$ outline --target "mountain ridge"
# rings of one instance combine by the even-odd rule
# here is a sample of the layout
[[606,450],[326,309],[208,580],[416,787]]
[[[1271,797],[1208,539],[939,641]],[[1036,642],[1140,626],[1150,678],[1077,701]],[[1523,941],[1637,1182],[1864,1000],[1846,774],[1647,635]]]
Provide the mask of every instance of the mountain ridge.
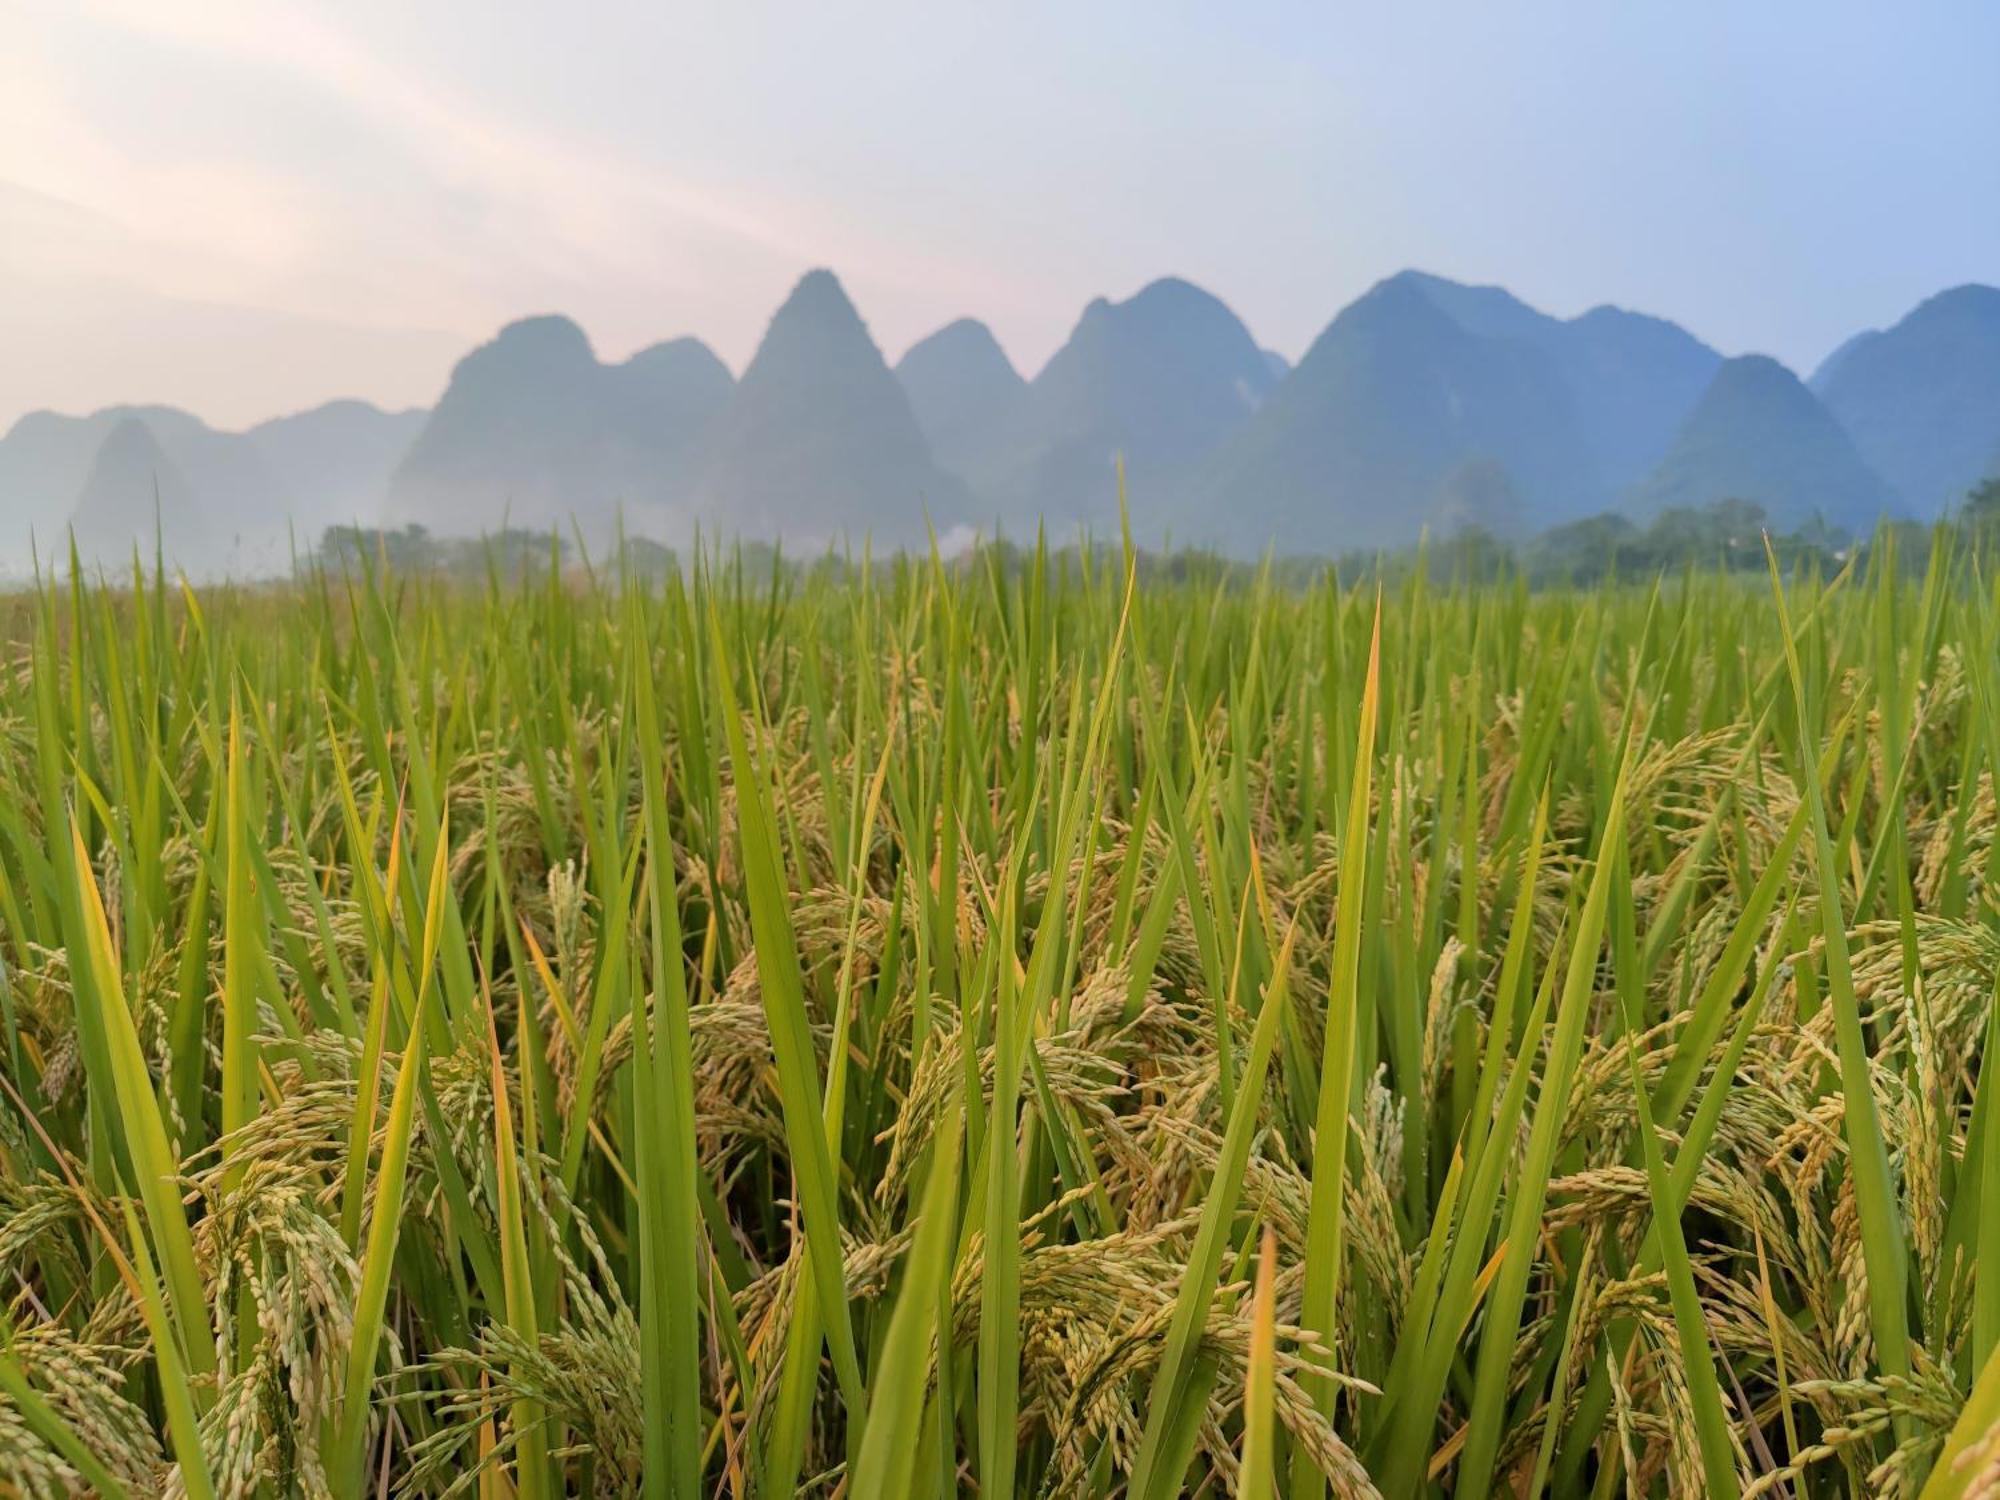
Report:
[[1814,389],[1852,437],[1858,450],[1919,514],[1934,514],[1961,499],[1970,486],[1990,471],[1991,454],[2000,448],[2000,289],[1969,282],[1932,295],[1888,328],[1848,340],[1814,374]]
[[977,491],[994,489],[1003,484],[1010,455],[1025,440],[1029,418],[1029,383],[1017,370],[985,323],[967,316],[950,322],[911,346],[893,368],[937,462]]
[[733,385],[724,366],[702,345],[688,350],[679,340],[653,346],[621,364],[602,363],[580,326],[563,315],[541,314],[512,322],[458,361],[437,404],[391,478],[385,509],[391,519],[418,523],[446,535],[497,522],[565,531],[573,524],[594,542],[607,541],[628,518],[639,527],[686,504],[705,450],[706,428]]
[[1029,383],[1026,442],[996,496],[1019,517],[1046,516],[1052,524],[1116,526],[1118,461],[1135,504],[1174,491],[1183,466],[1200,462],[1263,402],[1278,383],[1266,354],[1227,303],[1182,277],[1157,277],[1121,303],[1100,296],[1087,304],[1068,338]]
[[1461,282],[1415,268],[1384,278],[1335,314],[1294,366],[1262,345],[1225,301],[1181,276],[1158,277],[1124,299],[1090,298],[1064,341],[1028,379],[979,319],[955,318],[888,363],[835,274],[822,268],[796,283],[740,381],[700,339],[676,336],[606,362],[578,323],[556,312],[514,320],[462,356],[433,406],[394,412],[343,399],[225,433],[172,406],[114,406],[83,416],[27,412],[0,439],[0,566],[24,561],[31,532],[48,555],[70,519],[106,514],[112,475],[136,485],[136,435],[102,453],[113,430],[136,420],[209,521],[273,565],[327,524],[390,521],[463,536],[508,524],[683,542],[695,533],[917,544],[931,526],[1113,531],[1121,460],[1134,524],[1143,537],[1212,543],[1237,553],[1401,545],[1424,527],[1509,534],[1755,484],[1780,519],[1810,502],[1801,486],[1824,486],[1819,510],[1853,528],[1884,512],[1934,517],[2000,466],[2000,290],[1973,282],[1929,296],[1893,324],[1850,336],[1805,380],[1776,381],[1767,365],[1738,366],[1675,322],[1608,302],[1557,318],[1497,285]]
[[1791,370],[1769,356],[1747,355],[1725,361],[1654,472],[1630,493],[1627,512],[1646,521],[1666,510],[1704,507],[1727,499],[1759,504],[1777,529],[1793,530],[1816,519],[1845,530],[1867,530],[1880,516],[1897,514],[1902,507],[1895,490],[1870,467],[1830,411]]

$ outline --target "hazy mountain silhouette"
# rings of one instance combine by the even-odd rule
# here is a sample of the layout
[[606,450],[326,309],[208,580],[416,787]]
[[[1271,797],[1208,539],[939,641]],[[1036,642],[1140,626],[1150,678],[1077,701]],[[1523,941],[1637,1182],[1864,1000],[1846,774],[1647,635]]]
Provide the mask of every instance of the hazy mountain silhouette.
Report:
[[1593,466],[1614,493],[1649,471],[1660,460],[1682,420],[1702,394],[1723,357],[1670,321],[1604,305],[1569,320],[1557,319],[1530,307],[1499,287],[1464,285],[1419,271],[1402,275],[1469,332],[1483,337],[1516,340],[1542,350],[1554,360],[1567,386],[1591,452]]
[[1098,299],[1088,304],[1070,337],[1030,384],[1026,449],[999,488],[1010,509],[1025,517],[1044,516],[1058,533],[1082,522],[1101,532],[1115,528],[1117,519],[1116,460],[1123,456],[1134,513],[1158,512],[1164,496],[1184,483],[1186,472],[1257,411],[1278,381],[1271,361],[1233,312],[1216,297],[1177,277],[1154,281],[1124,303]]
[[726,365],[698,338],[682,337],[650,345],[607,371],[604,420],[616,436],[673,476],[672,487],[684,493],[696,475],[716,419],[728,402],[736,381]]
[[1379,284],[1338,315],[1264,405],[1190,481],[1179,512],[1184,535],[1245,552],[1272,542],[1287,550],[1335,552],[1400,544],[1444,519],[1444,481],[1472,459],[1499,470],[1534,522],[1589,510],[1606,488],[1571,385],[1558,359],[1533,339],[1476,333],[1441,303],[1428,279],[1402,275]]
[[289,496],[300,543],[314,542],[327,525],[378,521],[390,478],[429,416],[421,408],[388,413],[364,401],[336,400],[300,413],[263,422],[244,434]]
[[756,353],[723,412],[697,496],[699,512],[729,534],[792,540],[808,548],[844,538],[857,547],[870,536],[879,546],[921,541],[927,513],[941,532],[967,516],[964,486],[935,462],[907,397],[833,273],[815,269],[799,282],[773,318]]
[[[119,406],[80,417],[40,411],[23,416],[0,444],[0,514],[9,518],[8,534],[0,540],[0,561],[22,562],[31,525],[45,560],[58,560],[66,549],[65,532],[74,523],[83,555],[125,564],[133,531],[122,520],[135,505],[143,510],[144,554],[152,557],[151,480],[137,477],[152,456],[164,460],[163,495],[171,489],[177,504],[163,538],[192,576],[214,577],[226,569],[281,571],[333,521],[377,518],[386,478],[422,419],[422,413],[386,413],[361,402],[335,402],[239,433],[218,431],[187,412],[160,406]],[[173,529],[183,523],[192,528],[185,538]]]
[[1826,385],[1853,356],[1884,335],[1880,329],[1868,329],[1851,335],[1826,356],[1808,380],[1809,388],[1823,397]]
[[90,417],[79,417],[38,410],[20,416],[0,442],[0,510],[8,519],[5,536],[0,536],[0,563],[25,566],[32,537],[45,561],[61,550],[61,534],[99,448],[119,417],[113,410]]
[[1656,470],[1630,493],[1627,509],[1643,520],[1669,508],[1703,506],[1725,500],[1747,500],[1763,507],[1774,529],[1789,531],[1818,518],[1835,527],[1866,533],[1883,514],[1900,510],[1894,490],[1866,463],[1835,417],[1789,369],[1769,357],[1751,355],[1725,361]]
[[726,368],[698,341],[687,339],[656,346],[617,366],[600,363],[580,327],[563,316],[538,316],[513,323],[457,363],[445,392],[390,482],[387,510],[392,519],[419,523],[440,534],[474,534],[507,525],[568,531],[573,522],[593,543],[610,539],[621,516],[636,531],[685,531],[688,503],[706,433],[732,385]]
[[444,535],[577,526],[598,545],[623,521],[632,533],[680,543],[700,524],[719,536],[783,537],[801,548],[870,534],[884,547],[923,542],[926,516],[944,533],[961,524],[1108,533],[1116,523],[1114,459],[1126,459],[1133,518],[1143,541],[1207,542],[1235,552],[1329,552],[1403,545],[1425,526],[1520,535],[1614,508],[1636,516],[1728,497],[1757,501],[1781,528],[1814,514],[1856,530],[1889,507],[1936,515],[2000,465],[2000,289],[1964,285],[1928,299],[1892,328],[1855,334],[1823,362],[1809,390],[1771,360],[1729,361],[1673,323],[1607,305],[1561,320],[1504,291],[1409,270],[1377,284],[1329,323],[1296,367],[1260,345],[1222,301],[1178,278],[1156,281],[1125,301],[1093,300],[1040,374],[1024,382],[984,323],[962,318],[911,347],[891,373],[837,279],[821,270],[798,282],[740,382],[699,340],[678,338],[607,365],[573,321],[552,315],[516,321],[460,360],[435,411],[394,413],[342,400],[232,434],[167,406],[119,406],[84,416],[29,413],[0,440],[0,572],[25,566],[30,530],[53,560],[73,518],[88,551],[123,557],[134,533],[150,539],[152,474],[173,501],[168,548],[210,574],[224,566],[277,571],[329,523],[415,520]]
[[26,558],[31,529],[45,562],[66,552],[65,531],[83,486],[108,435],[125,420],[140,420],[169,453],[202,445],[197,439],[210,431],[192,415],[164,406],[115,406],[82,417],[40,410],[23,415],[0,441],[0,512],[9,518],[8,534],[0,538],[0,557],[11,555],[17,563]]
[[59,557],[68,545],[62,531],[73,527],[81,557],[123,569],[136,537],[150,562],[154,551],[153,473],[156,459],[161,478],[161,536],[168,556],[192,577],[214,577],[235,567],[281,570],[289,558],[288,527],[294,508],[285,487],[248,435],[216,431],[187,412],[165,407],[116,407],[81,418],[48,416],[38,424],[43,482],[70,487],[58,527],[44,537],[43,557]]
[[581,329],[566,317],[537,316],[512,323],[456,363],[445,391],[391,481],[389,511],[447,534],[489,527],[503,510],[526,525],[561,519],[573,509],[583,513],[618,498],[598,491],[594,445],[601,433],[600,384],[602,368]]
[[107,570],[122,570],[136,552],[150,566],[157,537],[168,561],[195,577],[225,571],[236,541],[227,524],[199,500],[192,485],[165,451],[148,422],[135,414],[117,418],[100,444],[70,511],[69,521],[81,558]]
[[979,492],[993,492],[1027,439],[1028,387],[984,323],[966,317],[949,324],[912,346],[895,366],[895,374],[937,462]]
[[1864,459],[1897,488],[1916,514],[1930,518],[1959,503],[1973,484],[1990,472],[1996,445],[2000,445],[2000,288],[1965,284],[1928,298],[1890,329],[1857,336],[1841,346],[1814,374],[1812,388],[1847,430]]

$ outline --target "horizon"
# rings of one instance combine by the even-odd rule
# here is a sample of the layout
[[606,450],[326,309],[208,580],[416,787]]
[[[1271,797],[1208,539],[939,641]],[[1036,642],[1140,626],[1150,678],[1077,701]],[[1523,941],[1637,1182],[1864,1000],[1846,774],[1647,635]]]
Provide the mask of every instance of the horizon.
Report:
[[0,431],[29,411],[171,404],[225,431],[348,396],[392,410],[433,404],[457,360],[508,322],[546,310],[574,319],[606,362],[668,337],[699,337],[739,375],[786,290],[813,265],[836,271],[888,360],[958,316],[986,322],[1023,376],[1040,369],[1093,297],[1121,301],[1160,276],[1181,276],[1229,303],[1261,344],[1295,362],[1335,313],[1374,283],[1407,267],[1509,292],[1558,318],[1606,303],[1674,321],[1724,354],[1769,353],[1804,377],[1853,333],[1890,325],[1927,297],[1965,282],[2000,283],[2000,157],[1965,152],[1964,141],[2000,138],[2000,102],[1979,78],[2000,45],[2000,12],[1896,17],[1788,4],[1747,15],[1464,16],[1443,34],[1401,17],[1302,17],[1272,5],[1240,18],[1084,16],[939,17],[892,4],[853,18],[745,12],[691,18],[620,7],[565,35],[540,15],[217,6],[150,8],[97,0],[80,8],[28,3],[0,60],[0,340],[17,355],[0,372]]

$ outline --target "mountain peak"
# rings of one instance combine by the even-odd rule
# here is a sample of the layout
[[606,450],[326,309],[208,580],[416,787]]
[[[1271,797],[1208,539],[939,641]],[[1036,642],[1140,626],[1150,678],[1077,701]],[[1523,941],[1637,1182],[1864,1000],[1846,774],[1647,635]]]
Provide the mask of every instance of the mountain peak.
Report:
[[1945,316],[1974,316],[2000,319],[2000,288],[1980,283],[1964,283],[1941,291],[1924,300],[1904,318],[1906,322],[1922,317]]
[[1467,284],[1411,268],[1387,279],[1381,286],[1416,292],[1468,332],[1483,337],[1532,339],[1545,336],[1561,322],[1537,311],[1500,286]]
[[1853,532],[1867,531],[1882,515],[1899,509],[1894,491],[1868,465],[1836,418],[1789,368],[1769,356],[1752,353],[1723,362],[1654,473],[1632,493],[1632,509],[1644,517],[1675,507],[1699,507],[1725,500],[1747,500],[1763,507],[1774,526],[1788,531],[1816,517]]
[[1132,495],[1157,498],[1257,408],[1278,378],[1243,322],[1220,299],[1180,277],[1154,280],[1120,303],[1098,298],[1088,304],[1068,340],[1030,384],[1029,456],[1018,465],[1009,489],[1017,507],[1029,515],[1040,513],[1060,528],[1076,523],[1115,525],[1118,462],[1122,457]]
[[442,396],[388,485],[388,512],[393,519],[418,521],[442,535],[474,535],[502,524],[565,530],[574,522],[596,540],[612,536],[627,506],[637,526],[671,525],[670,509],[684,498],[695,468],[693,429],[702,429],[728,395],[728,371],[694,340],[678,340],[644,350],[622,365],[603,365],[580,327],[564,316],[544,315],[507,324],[494,339],[460,359]]
[[886,378],[887,367],[861,316],[834,273],[825,269],[814,269],[803,276],[771,318],[763,338],[743,376],[743,383],[769,379],[772,369],[790,369],[796,374],[820,365],[854,361],[880,368]]
[[1003,367],[1019,381],[1020,377],[987,324],[973,317],[962,317],[945,325],[911,346],[895,366],[899,376],[911,368],[921,369],[932,362],[944,360],[974,362],[991,367]]
[[807,319],[834,321],[862,326],[860,315],[835,273],[827,268],[815,268],[805,273],[795,285],[772,319],[774,329],[780,322]]
[[[699,473],[714,422],[726,406],[735,387],[735,379],[717,355],[699,338],[683,337],[650,345],[603,373],[600,418],[604,431],[598,443],[622,445],[636,454],[638,467],[660,476],[680,475],[678,480],[667,480],[667,489],[685,489]],[[634,493],[644,493],[649,488],[635,477]]]
[[1227,311],[1226,305],[1220,298],[1182,277],[1170,275],[1158,278],[1146,284],[1123,305],[1128,308],[1149,311],[1205,311],[1217,308]]
[[1796,393],[1806,391],[1804,384],[1793,371],[1772,356],[1754,352],[1725,359],[1715,373],[1710,393],[1732,399],[1740,395],[1756,395],[1779,399],[1793,399]]
[[1215,452],[1187,496],[1183,521],[1195,539],[1231,537],[1251,514],[1293,546],[1328,553],[1405,544],[1429,521],[1503,526],[1577,514],[1602,499],[1602,486],[1568,368],[1541,340],[1484,336],[1440,304],[1440,290],[1471,292],[1420,272],[1382,279],[1339,313],[1250,421]]
[[802,278],[776,314],[722,415],[697,496],[702,510],[741,535],[779,536],[809,543],[873,533],[882,540],[912,542],[923,535],[925,507],[948,524],[963,498],[935,463],[907,398],[840,283],[828,270],[814,270]]
[[156,534],[168,537],[170,547],[190,569],[214,565],[220,541],[208,516],[198,506],[184,476],[168,457],[155,434],[140,416],[120,417],[104,436],[70,514],[70,525],[83,557],[110,568],[126,563],[134,545],[149,549]]
[[115,462],[139,461],[143,462],[164,461],[164,453],[144,420],[135,415],[126,415],[119,418],[107,433],[99,451],[100,460]]
[[913,413],[939,464],[976,488],[988,488],[998,481],[1009,453],[1020,441],[1028,388],[985,323],[961,317],[913,345],[896,365],[894,374],[908,398]]
[[574,320],[559,314],[539,314],[516,320],[504,325],[485,350],[503,352],[513,358],[575,363],[585,361],[595,362],[595,355],[587,335]]
[[1975,283],[1949,288],[1925,300],[1889,328],[1847,341],[1822,364],[1813,385],[1849,433],[1863,457],[1899,490],[1921,516],[1936,516],[1960,504],[1968,490],[1990,471],[1996,440],[2000,440],[2000,289]]
[[634,353],[616,368],[649,381],[689,379],[733,385],[734,379],[727,367],[706,343],[696,337],[685,336],[654,343]]
[[1669,319],[1631,309],[1615,303],[1598,303],[1569,321],[1569,326],[1585,331],[1617,328],[1650,330],[1658,334],[1690,343],[1700,343],[1678,324]]
[[1416,316],[1449,320],[1449,315],[1433,293],[1440,279],[1415,271],[1404,271],[1378,281],[1337,313],[1332,326],[1338,326],[1343,320],[1364,322],[1381,317]]

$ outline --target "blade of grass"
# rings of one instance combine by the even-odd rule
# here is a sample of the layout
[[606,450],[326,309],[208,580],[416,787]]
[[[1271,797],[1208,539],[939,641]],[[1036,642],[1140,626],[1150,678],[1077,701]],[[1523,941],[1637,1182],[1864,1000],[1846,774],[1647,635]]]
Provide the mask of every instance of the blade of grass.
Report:
[[363,1471],[365,1441],[379,1347],[401,1227],[411,1141],[428,1035],[426,1016],[435,982],[437,951],[443,927],[442,909],[448,892],[446,830],[442,827],[436,840],[428,890],[417,996],[383,1131],[383,1145],[374,1180],[374,1196],[355,1301],[354,1319],[334,1435],[328,1447],[328,1467],[337,1493],[359,1493]]
[[[1338,1359],[1338,1305],[1342,1273],[1345,1183],[1350,1096],[1355,1068],[1362,922],[1366,890],[1361,853],[1368,847],[1373,761],[1381,675],[1381,601],[1378,595],[1362,695],[1348,810],[1343,822],[1331,981],[1319,1078],[1305,1252],[1302,1326],[1315,1330],[1331,1355]],[[1298,1500],[1310,1500],[1324,1493],[1324,1478],[1302,1448],[1292,1458],[1290,1493]],[[1313,1375],[1302,1382],[1322,1414],[1331,1419],[1338,1387],[1328,1375]]]
[[216,1366],[208,1304],[181,1200],[179,1163],[174,1158],[135,1025],[125,999],[116,951],[79,826],[71,821],[71,852],[86,937],[79,1008],[89,1007],[106,1042],[117,1116],[146,1219],[162,1255],[169,1301],[186,1365],[198,1376],[212,1373]]
[[1276,1236],[1273,1227],[1265,1225],[1252,1304],[1250,1349],[1246,1366],[1241,1469],[1237,1492],[1243,1500],[1275,1500],[1275,1383],[1276,1375],[1275,1288]]
[[[1820,883],[1819,906],[1824,947],[1827,997],[1834,1010],[1835,1036],[1844,1101],[1843,1120],[1867,1272],[1871,1328],[1884,1371],[1899,1378],[1910,1373],[1910,1331],[1905,1309],[1908,1275],[1904,1233],[1886,1145],[1874,1098],[1869,1045],[1863,1029],[1852,973],[1846,923],[1841,907],[1839,870],[1828,829],[1816,758],[1809,747],[1802,746],[1800,788],[1809,808]],[[1799,733],[1803,736],[1811,723],[1806,680],[1792,634],[1775,551],[1766,537],[1766,551],[1792,685]]]
[[1286,1007],[1291,959],[1297,928],[1290,929],[1274,963],[1274,971],[1255,1025],[1248,1057],[1178,1291],[1162,1357],[1152,1379],[1142,1440],[1131,1467],[1127,1488],[1131,1500],[1161,1500],[1179,1491],[1182,1474],[1164,1463],[1174,1419],[1197,1366],[1202,1331],[1217,1290],[1217,1280],[1236,1213],[1264,1094],[1264,1079]]
[[1464,1500],[1485,1500],[1496,1480],[1495,1463],[1508,1394],[1506,1380],[1520,1334],[1520,1316],[1535,1253],[1560,1130],[1581,1049],[1595,986],[1618,841],[1623,837],[1629,761],[1619,769],[1611,795],[1610,808],[1556,1012],[1555,1032],[1543,1074],[1527,1153],[1515,1185],[1504,1256],[1499,1276],[1488,1297],[1465,1443],[1455,1471]]
[[778,853],[762,760],[752,754],[740,713],[720,617],[710,613],[710,636],[735,779],[744,881],[751,915],[762,999],[778,1070],[783,1114],[795,1190],[801,1203],[807,1254],[823,1314],[824,1332],[842,1394],[852,1412],[866,1410],[865,1390],[849,1316],[836,1182],[822,1114],[821,1087],[807,1018],[800,965],[788,913],[790,898]]

